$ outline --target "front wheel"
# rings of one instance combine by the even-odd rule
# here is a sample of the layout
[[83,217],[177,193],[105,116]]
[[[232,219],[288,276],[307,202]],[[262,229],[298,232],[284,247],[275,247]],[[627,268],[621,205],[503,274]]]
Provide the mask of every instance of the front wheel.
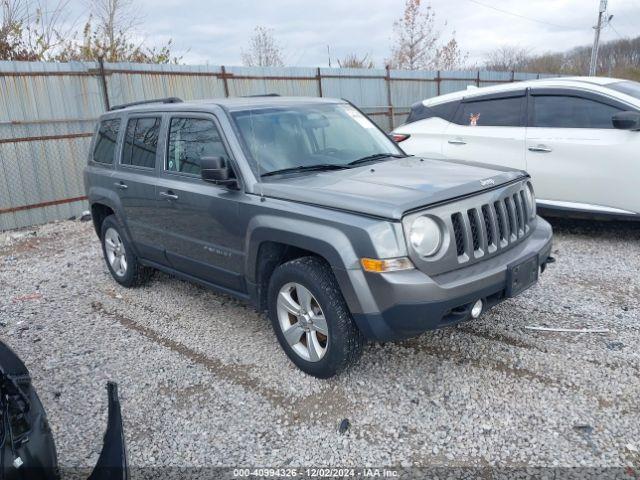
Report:
[[330,267],[321,259],[314,257],[303,257],[283,264],[275,270],[270,280],[268,296],[269,316],[279,342],[287,355],[295,365],[307,374],[320,378],[328,378],[337,374],[358,360],[363,351],[364,339],[354,322]]

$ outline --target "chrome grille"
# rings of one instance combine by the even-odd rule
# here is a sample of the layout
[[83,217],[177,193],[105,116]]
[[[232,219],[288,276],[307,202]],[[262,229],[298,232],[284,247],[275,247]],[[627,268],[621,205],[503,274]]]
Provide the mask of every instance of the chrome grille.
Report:
[[525,183],[517,192],[508,194],[498,200],[491,203],[482,204],[462,212],[456,212],[451,215],[457,255],[460,263],[465,262],[472,258],[478,258],[505,248],[517,242],[529,233],[532,219],[530,214],[532,207],[529,203],[529,196],[524,192],[529,185]]

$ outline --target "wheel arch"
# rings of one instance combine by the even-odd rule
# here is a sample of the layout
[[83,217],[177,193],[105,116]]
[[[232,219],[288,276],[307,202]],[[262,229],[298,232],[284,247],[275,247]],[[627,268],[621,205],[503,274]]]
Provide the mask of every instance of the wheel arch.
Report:
[[97,235],[100,239],[101,235],[102,225],[105,219],[109,216],[115,214],[114,210],[109,206],[103,203],[96,202],[96,203],[91,204],[90,208],[91,212],[92,221]]
[[120,199],[116,193],[103,187],[97,186],[91,186],[88,191],[88,199],[94,228],[99,238],[101,237],[101,229],[102,223],[106,217],[112,214],[117,216],[118,219],[122,222],[123,218],[121,216],[121,204]]
[[[252,286],[254,302],[260,310],[266,309],[266,292],[271,275],[278,266],[287,261],[304,256],[316,256],[325,261],[333,271],[354,268],[358,265],[358,258],[347,236],[342,231],[315,222],[271,217],[256,219],[247,231],[247,253],[245,271],[248,284]],[[343,292],[352,290],[343,284],[345,275],[334,275]]]

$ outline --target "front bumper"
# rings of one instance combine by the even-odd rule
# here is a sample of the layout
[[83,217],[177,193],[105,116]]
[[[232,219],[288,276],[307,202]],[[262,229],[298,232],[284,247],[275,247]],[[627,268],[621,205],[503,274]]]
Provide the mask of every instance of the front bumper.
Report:
[[484,311],[506,298],[507,276],[507,266],[537,253],[539,265],[543,271],[550,255],[552,242],[552,227],[539,216],[535,228],[527,239],[504,253],[467,267],[431,277],[418,270],[413,270],[380,274],[367,273],[360,270],[349,270],[340,272],[346,282],[351,288],[344,293],[357,325],[366,337],[379,341],[393,341],[416,336],[426,331],[454,324],[471,318],[470,311],[475,300],[484,299]]

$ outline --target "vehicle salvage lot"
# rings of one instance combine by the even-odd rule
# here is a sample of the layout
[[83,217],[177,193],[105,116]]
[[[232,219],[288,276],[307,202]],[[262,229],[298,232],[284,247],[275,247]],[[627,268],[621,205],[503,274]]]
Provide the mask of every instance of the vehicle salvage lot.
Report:
[[[52,424],[62,467],[92,466],[96,461],[106,423],[106,380],[118,381],[131,466],[189,465],[264,466],[372,465],[549,466],[639,466],[640,436],[640,225],[555,221],[554,264],[542,275],[540,284],[499,306],[477,321],[396,344],[369,344],[359,365],[337,378],[325,382],[306,376],[291,365],[279,347],[267,320],[239,302],[159,273],[148,286],[134,291],[121,288],[108,275],[91,223],[65,222],[0,235],[0,338],[16,350],[29,367]],[[526,330],[527,325],[579,328],[602,327],[611,330],[604,334],[549,333]],[[352,425],[345,434],[338,433],[338,424],[347,417]]]

